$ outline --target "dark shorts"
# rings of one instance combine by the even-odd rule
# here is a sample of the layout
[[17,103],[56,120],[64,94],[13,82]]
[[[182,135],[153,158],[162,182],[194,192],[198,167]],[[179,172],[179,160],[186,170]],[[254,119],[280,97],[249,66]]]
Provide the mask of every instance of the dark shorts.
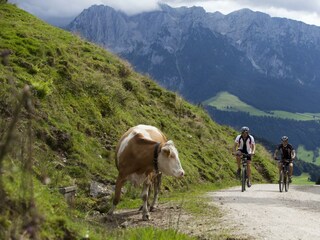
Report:
[[[283,162],[282,158],[280,161],[279,159],[279,164],[282,164]],[[293,163],[293,160],[291,159],[290,158],[289,163]]]
[[[240,149],[237,150],[240,151],[242,153],[248,154],[248,153]],[[248,161],[251,161],[251,156],[250,154],[247,158]]]

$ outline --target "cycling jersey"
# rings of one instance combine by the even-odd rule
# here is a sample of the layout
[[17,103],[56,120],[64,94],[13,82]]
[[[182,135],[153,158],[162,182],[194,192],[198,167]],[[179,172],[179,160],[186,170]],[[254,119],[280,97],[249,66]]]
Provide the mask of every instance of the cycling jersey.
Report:
[[245,139],[243,138],[241,134],[237,136],[234,142],[239,144],[238,149],[239,150],[244,153],[249,154],[251,154],[253,149],[253,145],[255,144],[254,137],[251,135],[247,135],[249,136]]
[[282,143],[277,146],[277,150],[280,150],[281,152],[281,159],[289,159],[293,158],[291,156],[292,151],[294,151],[294,149],[292,145],[290,144],[288,144],[285,146],[284,147]]

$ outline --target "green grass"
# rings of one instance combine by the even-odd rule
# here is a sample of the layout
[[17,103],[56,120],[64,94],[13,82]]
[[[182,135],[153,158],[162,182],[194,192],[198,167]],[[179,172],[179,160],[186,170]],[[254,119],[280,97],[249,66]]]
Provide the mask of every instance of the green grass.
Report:
[[292,182],[293,184],[302,185],[313,185],[316,183],[309,181],[310,175],[308,173],[304,173],[299,176],[294,176]]
[[266,113],[255,108],[245,103],[238,98],[238,97],[231,94],[227,92],[220,92],[214,97],[210,99],[203,102],[206,106],[207,105],[217,108],[218,110],[227,111],[232,111],[236,112],[239,111],[249,113],[252,115],[257,116],[264,116],[268,115]]
[[249,105],[242,101],[237,97],[227,92],[219,92],[216,96],[209,99],[203,102],[203,104],[217,108],[219,110],[224,111],[243,112],[248,113],[253,116],[259,116],[279,118],[284,119],[288,119],[300,121],[320,121],[320,113],[293,113],[284,111],[276,110],[268,111],[268,112],[260,110],[250,105]]
[[154,239],[165,240],[169,239],[176,240],[194,240],[198,238],[188,236],[177,231],[173,229],[164,230],[152,228],[153,227],[147,227],[143,228],[136,228],[129,230],[119,230],[114,232],[113,236],[106,238],[111,240],[115,239],[132,240],[145,240]]
[[297,149],[297,157],[302,160],[306,162],[312,163],[318,165],[320,165],[320,148],[318,148],[314,151],[310,150],[306,150],[304,146],[303,145],[299,145]]
[[303,145],[299,145],[297,149],[297,157],[302,160],[306,162],[308,162],[312,163],[313,161],[314,156],[314,152],[310,150],[306,150],[304,146]]
[[317,157],[315,159],[315,163],[314,161],[315,164],[320,166],[320,148],[316,149],[318,150],[316,155]]

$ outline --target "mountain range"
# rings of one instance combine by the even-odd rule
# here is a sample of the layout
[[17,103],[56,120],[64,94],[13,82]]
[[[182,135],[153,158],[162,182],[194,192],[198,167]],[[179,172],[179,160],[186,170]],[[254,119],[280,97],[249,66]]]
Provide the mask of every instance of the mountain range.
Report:
[[159,11],[147,12],[131,16],[107,6],[95,5],[85,10],[67,26],[68,30],[79,34],[90,41],[97,43],[126,59],[132,64],[137,71],[148,74],[163,86],[173,91],[177,91],[188,100],[194,103],[202,102],[214,96],[221,91],[226,91],[236,96],[251,105],[264,110],[282,110],[294,112],[320,112],[320,70],[317,64],[320,59],[320,28],[289,19],[271,17],[264,13],[244,9],[225,15],[218,12],[212,13],[206,12],[202,7],[185,7],[175,8],[162,4]]

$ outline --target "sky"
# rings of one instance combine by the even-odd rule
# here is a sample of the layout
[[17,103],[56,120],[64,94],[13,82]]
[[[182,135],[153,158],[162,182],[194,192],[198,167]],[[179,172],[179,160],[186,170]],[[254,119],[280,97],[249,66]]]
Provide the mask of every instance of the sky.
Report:
[[244,8],[248,8],[254,11],[258,11],[266,13],[273,17],[282,17],[296,20],[315,25],[320,26],[320,0],[159,0],[77,0],[9,0],[10,3],[14,3],[21,8],[44,20],[54,19],[58,21],[60,19],[72,19],[82,12],[85,9],[95,4],[101,4],[110,6],[117,10],[120,10],[130,15],[158,9],[158,2],[165,3],[173,7],[188,6],[186,7],[201,6],[208,12],[214,12],[218,11],[225,14]]

